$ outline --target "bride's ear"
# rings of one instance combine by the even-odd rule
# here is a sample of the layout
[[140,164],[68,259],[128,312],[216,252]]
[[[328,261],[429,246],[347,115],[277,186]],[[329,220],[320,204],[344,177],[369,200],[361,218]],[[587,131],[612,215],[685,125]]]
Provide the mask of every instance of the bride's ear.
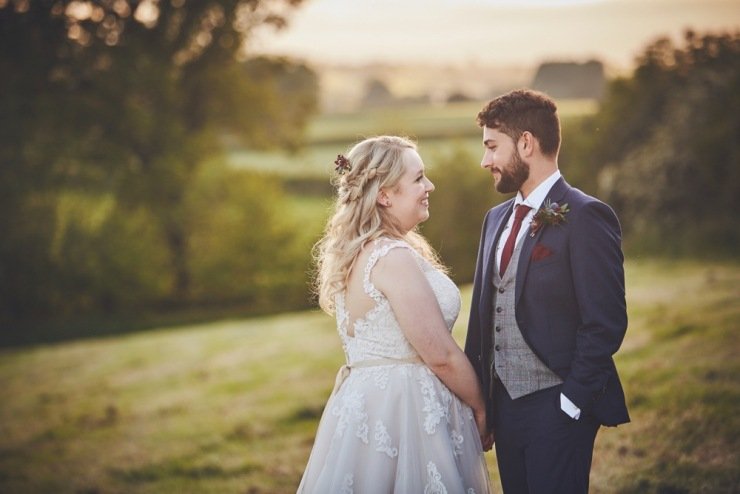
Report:
[[391,205],[390,202],[388,195],[384,189],[381,189],[378,195],[377,199],[377,203],[379,206],[388,207]]

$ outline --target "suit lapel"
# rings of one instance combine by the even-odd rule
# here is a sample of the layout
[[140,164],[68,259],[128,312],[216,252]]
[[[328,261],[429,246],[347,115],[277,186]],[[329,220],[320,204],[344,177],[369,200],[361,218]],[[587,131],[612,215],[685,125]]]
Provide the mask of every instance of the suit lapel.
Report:
[[[541,227],[534,235],[528,231],[523,238],[523,243],[517,267],[517,272],[515,300],[515,304],[518,304],[520,298],[523,292],[524,285],[530,264],[530,260],[532,251],[546,227]],[[551,188],[543,204],[548,201],[560,203],[570,188],[570,187],[561,176]]]
[[486,233],[487,239],[489,239],[485,246],[484,259],[485,263],[484,266],[486,267],[484,280],[489,284],[493,275],[493,269],[496,263],[495,260],[495,255],[496,247],[504,227],[513,209],[514,200],[512,199],[505,209],[505,211],[494,220]]
[[[491,296],[493,270],[495,266],[495,255],[496,247],[502,231],[513,209],[514,200],[512,199],[499,215],[491,221],[485,232],[483,266],[483,276],[481,282],[481,289],[479,303],[479,316],[481,323],[481,328],[490,328],[492,315],[492,294]],[[483,341],[491,341],[484,337]]]

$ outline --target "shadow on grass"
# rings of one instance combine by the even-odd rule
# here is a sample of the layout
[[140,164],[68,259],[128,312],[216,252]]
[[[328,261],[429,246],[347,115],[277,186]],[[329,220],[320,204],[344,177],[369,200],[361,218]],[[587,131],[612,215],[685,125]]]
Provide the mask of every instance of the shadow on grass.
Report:
[[[126,313],[97,314],[77,317],[61,318],[49,318],[19,321],[0,321],[0,348],[16,348],[94,338],[110,337],[156,329],[178,328],[183,326],[214,322],[221,320],[247,318],[271,315],[278,313],[275,309],[256,308],[248,305],[237,305],[233,306],[221,306],[165,308],[161,310],[139,311],[134,310]],[[313,307],[307,302],[303,307],[289,307],[291,311],[309,309]]]
[[145,465],[139,468],[125,469],[111,469],[110,474],[118,480],[128,484],[136,484],[149,483],[176,478],[195,480],[214,478],[226,478],[241,477],[261,469],[258,465],[244,464],[229,469],[219,464],[210,463],[192,464],[188,458],[183,459],[174,459],[156,464]]

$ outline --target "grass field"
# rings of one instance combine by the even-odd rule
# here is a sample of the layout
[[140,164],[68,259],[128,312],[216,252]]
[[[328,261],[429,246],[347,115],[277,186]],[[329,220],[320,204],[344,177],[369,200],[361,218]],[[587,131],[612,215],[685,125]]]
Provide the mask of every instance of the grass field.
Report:
[[[0,352],[0,385],[4,395],[0,407],[0,493],[294,493],[309,452],[318,419],[333,382],[334,375],[343,358],[332,319],[316,311],[253,319],[235,320]],[[633,260],[626,263],[630,328],[617,361],[625,385],[633,422],[615,429],[601,429],[597,441],[592,478],[593,493],[728,493],[740,491],[740,419],[740,367],[737,356],[740,352],[740,265],[734,264]],[[462,342],[470,296],[465,288],[463,311],[453,333]],[[497,490],[495,457],[487,456]]]
[[[485,102],[476,101],[438,106],[434,105],[370,109],[357,113],[340,113],[319,115],[309,123],[307,131],[307,145],[301,150],[294,153],[283,151],[257,151],[234,147],[228,152],[228,161],[233,166],[279,173],[286,176],[326,177],[331,170],[333,161],[338,153],[346,151],[352,144],[365,137],[382,134],[406,135],[416,140],[423,158],[431,157],[448,151],[450,145],[460,145],[474,156],[478,155],[481,149],[480,130],[475,122],[475,117]],[[560,115],[565,126],[569,118],[591,114],[597,110],[597,102],[593,100],[564,100],[558,102]]]

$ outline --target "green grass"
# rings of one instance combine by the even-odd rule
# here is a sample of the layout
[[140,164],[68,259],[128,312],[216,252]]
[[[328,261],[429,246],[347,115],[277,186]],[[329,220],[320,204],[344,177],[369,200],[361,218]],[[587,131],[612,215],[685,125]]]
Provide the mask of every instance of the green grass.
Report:
[[[233,166],[278,173],[290,177],[311,177],[328,176],[337,153],[344,152],[353,144],[364,137],[382,134],[406,135],[416,140],[423,158],[442,152],[447,152],[451,145],[461,145],[475,157],[481,152],[480,130],[475,121],[476,115],[485,102],[467,102],[437,106],[432,105],[370,109],[355,113],[324,114],[316,117],[309,124],[307,130],[307,145],[302,149],[293,153],[285,151],[257,151],[234,147],[228,152],[228,161]],[[594,113],[598,108],[595,100],[564,100],[558,102],[560,116],[565,120]]]
[[[343,360],[332,318],[314,311],[260,318],[227,321],[0,352],[0,385],[4,395],[0,408],[0,493],[294,493],[306,462],[320,414],[333,383],[334,374]],[[598,435],[592,478],[592,493],[694,493],[737,492],[740,488],[738,467],[740,384],[739,380],[740,265],[645,260],[627,262],[627,275],[630,328],[617,360],[624,381],[633,423],[603,430]],[[453,334],[458,341],[463,341],[470,287],[464,288],[464,308]],[[498,489],[494,455],[487,455],[494,484]]]

